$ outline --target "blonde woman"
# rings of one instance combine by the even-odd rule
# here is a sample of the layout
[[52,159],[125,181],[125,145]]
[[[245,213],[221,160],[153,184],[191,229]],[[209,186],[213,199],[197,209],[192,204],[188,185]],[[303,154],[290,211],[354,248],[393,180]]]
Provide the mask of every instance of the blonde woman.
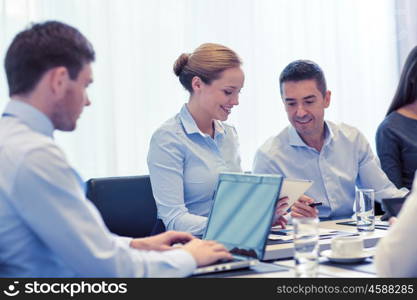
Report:
[[[234,107],[239,104],[239,94],[244,84],[244,74],[241,68],[241,60],[235,52],[225,46],[207,43],[200,46],[192,54],[181,54],[174,64],[174,72],[183,86],[190,94],[188,103],[184,104],[179,113],[167,121],[153,134],[148,155],[148,164],[154,196],[158,207],[158,215],[164,222],[167,229],[185,231],[197,235],[203,234],[212,204],[213,196],[219,172],[226,171],[241,172],[238,137],[235,129],[231,124],[224,123],[228,118]],[[280,208],[285,207],[286,203],[281,203]]]

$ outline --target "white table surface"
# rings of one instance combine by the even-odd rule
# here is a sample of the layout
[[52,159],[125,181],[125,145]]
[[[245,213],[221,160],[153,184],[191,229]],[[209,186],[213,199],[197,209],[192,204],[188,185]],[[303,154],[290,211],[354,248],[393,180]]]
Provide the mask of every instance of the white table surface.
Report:
[[[293,243],[285,243],[287,244],[268,245],[266,251],[267,257],[278,256],[284,257],[272,263],[289,268],[287,271],[265,273],[261,273],[239,276],[232,276],[230,277],[249,278],[276,278],[295,277],[294,266],[294,261],[292,257],[293,249]],[[342,264],[327,265],[319,264],[318,269],[318,278],[336,278],[340,277],[345,278],[372,278],[377,275],[366,272],[350,270],[345,268],[344,269]],[[355,233],[357,232],[355,226],[341,225],[335,224],[341,222],[347,221],[350,219],[342,219],[344,220],[325,221],[320,223],[320,228],[331,229]],[[378,240],[386,234],[388,230],[375,229],[375,231],[371,233],[361,234],[364,240],[364,244],[365,248],[373,247],[377,244]],[[320,251],[322,251],[330,248],[331,239],[320,240]]]

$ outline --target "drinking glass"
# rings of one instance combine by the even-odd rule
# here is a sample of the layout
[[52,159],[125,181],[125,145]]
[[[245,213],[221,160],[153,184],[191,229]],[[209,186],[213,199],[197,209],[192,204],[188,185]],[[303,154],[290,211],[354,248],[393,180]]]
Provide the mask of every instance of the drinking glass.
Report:
[[373,232],[375,229],[375,220],[374,205],[375,193],[373,189],[356,189],[355,206],[355,210],[357,226],[357,230],[360,232]]
[[318,218],[293,218],[294,242],[295,277],[317,277],[318,262],[319,238]]

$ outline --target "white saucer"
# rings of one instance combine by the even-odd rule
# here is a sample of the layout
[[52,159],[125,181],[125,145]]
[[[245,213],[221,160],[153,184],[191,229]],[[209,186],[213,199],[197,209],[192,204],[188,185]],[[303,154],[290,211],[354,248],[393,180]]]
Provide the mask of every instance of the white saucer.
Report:
[[321,256],[325,257],[331,261],[331,262],[342,263],[355,263],[360,262],[366,259],[366,258],[374,256],[375,252],[375,250],[374,249],[368,250],[364,250],[360,255],[353,257],[336,257],[332,255],[332,252],[330,248],[329,250],[325,250],[321,252]]

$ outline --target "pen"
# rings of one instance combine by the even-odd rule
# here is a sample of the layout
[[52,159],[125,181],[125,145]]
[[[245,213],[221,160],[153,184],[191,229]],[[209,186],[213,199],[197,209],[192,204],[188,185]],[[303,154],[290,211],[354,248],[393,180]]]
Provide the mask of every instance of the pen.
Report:
[[322,202],[316,202],[309,204],[310,207],[314,207],[319,206],[323,204]]

